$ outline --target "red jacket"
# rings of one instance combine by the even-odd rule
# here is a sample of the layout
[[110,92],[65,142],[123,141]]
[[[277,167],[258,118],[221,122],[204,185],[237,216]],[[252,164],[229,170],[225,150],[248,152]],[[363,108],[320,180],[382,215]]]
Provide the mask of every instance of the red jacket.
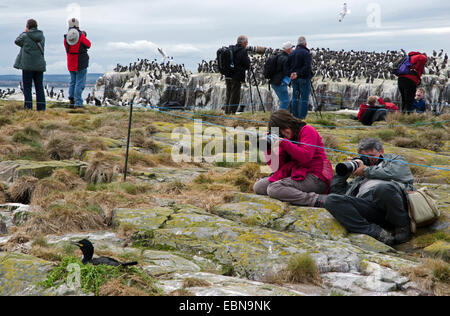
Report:
[[64,44],[66,49],[68,70],[71,71],[79,71],[88,68],[89,64],[89,57],[87,53],[87,49],[91,48],[91,43],[80,30],[80,37],[76,45],[68,45],[65,35],[64,40]]
[[410,61],[412,65],[413,63],[413,68],[417,73],[418,76],[412,74],[404,75],[400,75],[399,78],[404,77],[409,79],[415,82],[416,85],[418,85],[420,81],[422,75],[426,64],[428,60],[427,56],[424,55],[418,52],[411,52],[408,54],[410,57]]
[[[378,101],[379,104],[384,105],[387,110],[389,110],[389,112],[394,111],[399,111],[399,108],[393,103],[386,102],[381,98],[379,98]],[[370,106],[366,104],[361,104],[360,107],[359,112],[357,116],[358,120],[361,121],[362,116]]]
[[[274,174],[269,179],[270,182],[275,182],[285,178],[290,177],[294,180],[299,181],[304,180],[308,173],[315,175],[322,180],[329,186],[331,180],[333,176],[333,170],[331,164],[328,160],[324,149],[324,145],[321,137],[317,131],[311,126],[306,125],[300,132],[296,141],[303,144],[294,143],[282,140],[279,147],[279,165],[277,170],[273,170]],[[268,160],[268,164],[272,166],[271,160]],[[313,146],[303,145],[304,144],[314,145]]]

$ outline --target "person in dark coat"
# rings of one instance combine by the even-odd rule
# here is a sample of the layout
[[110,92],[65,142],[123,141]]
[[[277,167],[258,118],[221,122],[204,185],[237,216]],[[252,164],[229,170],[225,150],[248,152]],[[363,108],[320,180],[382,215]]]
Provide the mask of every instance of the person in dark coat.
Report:
[[86,38],[86,33],[79,30],[79,20],[73,18],[68,21],[69,27],[68,33],[64,37],[64,45],[66,50],[68,69],[71,76],[71,80],[69,88],[69,100],[71,106],[83,106],[82,93],[85,87],[88,65],[89,67],[89,57],[87,51],[91,46],[91,42]]
[[277,56],[276,63],[277,64],[275,73],[269,82],[272,88],[277,95],[280,101],[280,108],[278,109],[283,109],[289,111],[289,107],[290,99],[288,89],[290,82],[290,76],[291,74],[287,66],[288,62],[288,58],[289,54],[293,51],[293,45],[289,42],[285,42],[282,47],[283,51]]
[[32,85],[34,81],[36,96],[37,111],[44,111],[46,108],[46,103],[43,82],[43,74],[46,70],[46,62],[44,56],[45,42],[45,38],[42,31],[37,28],[38,26],[36,20],[30,18],[27,22],[25,31],[16,38],[15,44],[22,48],[21,49],[15,61],[14,68],[22,70],[23,89],[24,97],[24,109],[33,109],[32,90]]
[[[307,47],[307,43],[305,37],[299,37],[296,49],[289,55],[288,62],[288,66],[291,73],[291,77],[293,90],[292,109],[292,114],[303,121],[306,117],[308,112],[310,89],[311,89],[312,65],[312,57],[310,51]],[[298,105],[300,100],[300,106]]]
[[246,48],[248,44],[248,38],[242,35],[238,37],[236,46],[234,46],[233,50],[233,54],[234,72],[232,76],[225,79],[226,83],[226,95],[225,114],[235,114],[238,108],[240,101],[241,83],[245,82],[245,72],[250,69],[250,60]]

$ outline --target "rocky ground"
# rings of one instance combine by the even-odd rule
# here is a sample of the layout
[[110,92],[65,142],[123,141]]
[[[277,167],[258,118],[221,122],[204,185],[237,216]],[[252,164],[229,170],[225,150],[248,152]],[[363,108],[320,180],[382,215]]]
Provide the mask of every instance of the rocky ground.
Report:
[[[253,295],[274,296],[307,295],[450,295],[450,269],[449,265],[450,217],[449,172],[416,166],[412,167],[418,187],[427,186],[438,196],[442,214],[436,223],[420,230],[409,243],[391,248],[365,235],[350,234],[324,209],[298,207],[251,193],[252,184],[267,171],[262,163],[172,162],[171,155],[175,144],[181,150],[189,145],[178,140],[172,132],[177,126],[189,130],[194,144],[204,150],[212,140],[201,138],[192,121],[166,114],[138,109],[134,112],[128,179],[122,182],[128,117],[127,109],[88,107],[84,109],[67,109],[63,104],[53,103],[45,113],[22,111],[20,102],[0,101],[0,285],[0,295]],[[387,152],[401,153],[412,163],[449,168],[449,123],[429,124],[431,120],[447,120],[448,114],[437,118],[413,115],[406,117],[394,116],[372,128],[342,128],[357,123],[345,115],[325,114],[322,119],[311,114],[307,122],[315,125],[329,148],[354,152],[358,140],[368,135],[382,138]],[[96,255],[107,255],[123,261],[139,261],[137,268],[113,270],[81,266],[81,286],[71,288],[67,268],[72,263],[80,263],[81,252],[69,242],[88,238],[94,243]],[[218,112],[205,112],[209,117],[196,114],[195,118],[232,127],[263,126],[249,121],[225,120],[210,115],[224,115]],[[246,113],[238,117],[245,120],[267,121],[269,113],[258,112],[253,115]],[[346,157],[345,153],[326,151],[334,165]],[[235,139],[235,148],[243,141],[244,157],[248,157],[248,140]],[[332,129],[319,126],[338,126]]]

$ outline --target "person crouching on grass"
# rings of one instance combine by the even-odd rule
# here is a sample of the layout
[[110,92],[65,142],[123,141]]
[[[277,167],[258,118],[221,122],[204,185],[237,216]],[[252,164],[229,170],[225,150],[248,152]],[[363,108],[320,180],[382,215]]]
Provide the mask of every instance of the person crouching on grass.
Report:
[[[296,205],[302,206],[323,207],[324,196],[328,191],[331,180],[333,176],[333,169],[326,155],[322,138],[316,130],[301,120],[296,118],[285,110],[280,110],[273,113],[270,118],[269,125],[269,131],[275,128],[279,128],[282,139],[277,140],[271,149],[278,153],[279,166],[270,177],[263,178],[257,181],[254,186],[255,193],[261,195],[268,195],[273,198]],[[270,155],[270,147],[266,153]],[[270,160],[267,164],[271,165]]]

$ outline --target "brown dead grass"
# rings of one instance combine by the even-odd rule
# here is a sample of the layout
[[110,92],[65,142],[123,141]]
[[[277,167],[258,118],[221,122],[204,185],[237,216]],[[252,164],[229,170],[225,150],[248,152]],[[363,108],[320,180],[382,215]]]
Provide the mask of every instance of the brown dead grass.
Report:
[[49,196],[51,193],[56,192],[63,192],[68,191],[68,186],[64,183],[55,179],[49,178],[47,179],[43,179],[38,181],[33,192],[31,199],[31,201],[32,205],[34,201],[43,199],[45,197]]
[[24,176],[19,178],[15,181],[13,183],[10,187],[8,193],[12,202],[16,203],[29,204],[32,197],[34,191],[39,181],[36,177]]
[[402,268],[400,271],[401,274],[408,277],[419,286],[419,290],[430,293],[434,295],[442,296],[446,296],[450,295],[450,264],[444,261],[436,259],[426,259],[422,265],[417,267],[407,268]]
[[150,296],[148,293],[142,290],[132,287],[123,284],[121,280],[119,279],[114,279],[101,286],[99,290],[99,295],[102,296]]
[[211,285],[212,284],[204,280],[195,278],[187,278],[183,280],[183,288],[200,287],[210,287]]
[[53,172],[52,177],[54,179],[64,184],[68,190],[72,190],[78,188],[80,188],[85,185],[84,181],[77,175],[65,169],[58,169]]
[[105,154],[101,152],[97,152],[90,160],[86,173],[85,178],[87,182],[95,184],[100,183],[109,183],[113,181],[114,177],[120,173],[121,169],[119,163],[110,156]]

